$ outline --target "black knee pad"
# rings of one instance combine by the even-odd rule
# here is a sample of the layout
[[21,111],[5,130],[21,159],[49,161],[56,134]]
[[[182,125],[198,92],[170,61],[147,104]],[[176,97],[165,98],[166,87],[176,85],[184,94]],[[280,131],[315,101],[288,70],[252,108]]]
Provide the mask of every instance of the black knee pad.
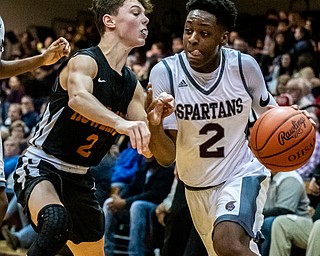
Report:
[[66,243],[68,239],[72,226],[71,216],[67,210],[61,205],[55,204],[51,204],[41,209],[38,215],[38,223],[37,228],[38,232],[38,236],[30,248],[28,255],[42,256],[43,255],[49,256],[50,255],[55,255]]

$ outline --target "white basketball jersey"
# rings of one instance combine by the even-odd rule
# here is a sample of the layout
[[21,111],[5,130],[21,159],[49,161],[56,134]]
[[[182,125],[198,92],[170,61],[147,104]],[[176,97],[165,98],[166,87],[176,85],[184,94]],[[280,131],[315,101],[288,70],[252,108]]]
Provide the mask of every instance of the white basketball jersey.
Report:
[[[215,186],[234,176],[248,174],[247,163],[250,163],[253,158],[246,139],[246,130],[252,106],[252,96],[249,92],[241,68],[241,53],[224,47],[221,52],[221,62],[219,68],[213,73],[209,75],[195,72],[189,65],[184,52],[167,58],[156,65],[165,65],[168,73],[167,77],[170,81],[171,89],[167,92],[174,95],[176,111],[175,113],[176,121],[170,116],[164,120],[164,129],[177,129],[176,154],[176,163],[180,179],[189,186],[198,187]],[[154,87],[156,95],[159,91],[159,84],[164,83],[157,75],[156,69],[153,74],[151,73],[150,80]]]

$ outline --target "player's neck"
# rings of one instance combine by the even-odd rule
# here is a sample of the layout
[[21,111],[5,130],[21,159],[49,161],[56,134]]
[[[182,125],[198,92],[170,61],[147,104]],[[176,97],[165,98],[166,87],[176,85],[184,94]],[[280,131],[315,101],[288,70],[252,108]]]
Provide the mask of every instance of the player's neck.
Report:
[[98,44],[101,50],[106,58],[111,68],[113,69],[121,75],[121,71],[123,67],[126,63],[128,55],[131,49],[125,49],[121,43],[115,44],[113,42],[107,41],[102,41]]

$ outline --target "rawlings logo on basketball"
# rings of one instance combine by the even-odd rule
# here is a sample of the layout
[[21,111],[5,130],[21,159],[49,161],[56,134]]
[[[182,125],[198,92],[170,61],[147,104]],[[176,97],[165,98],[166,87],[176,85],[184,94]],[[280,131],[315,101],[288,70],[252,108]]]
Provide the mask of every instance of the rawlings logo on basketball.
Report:
[[306,128],[306,122],[305,118],[301,117],[299,120],[293,121],[292,122],[292,127],[287,131],[281,131],[278,136],[278,140],[280,145],[284,145],[285,143],[285,141],[287,141],[293,138],[298,138],[302,133],[303,135],[303,128]]

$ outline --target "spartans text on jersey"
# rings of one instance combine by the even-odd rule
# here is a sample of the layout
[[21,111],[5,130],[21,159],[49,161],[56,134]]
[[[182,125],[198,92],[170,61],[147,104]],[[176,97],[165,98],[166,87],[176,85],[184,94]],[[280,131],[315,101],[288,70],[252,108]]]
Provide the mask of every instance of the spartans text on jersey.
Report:
[[237,98],[239,99],[234,99],[223,102],[201,103],[197,103],[193,105],[191,104],[177,104],[176,108],[176,112],[177,118],[187,120],[206,120],[213,119],[230,117],[240,113],[243,111],[243,107],[242,98]]

